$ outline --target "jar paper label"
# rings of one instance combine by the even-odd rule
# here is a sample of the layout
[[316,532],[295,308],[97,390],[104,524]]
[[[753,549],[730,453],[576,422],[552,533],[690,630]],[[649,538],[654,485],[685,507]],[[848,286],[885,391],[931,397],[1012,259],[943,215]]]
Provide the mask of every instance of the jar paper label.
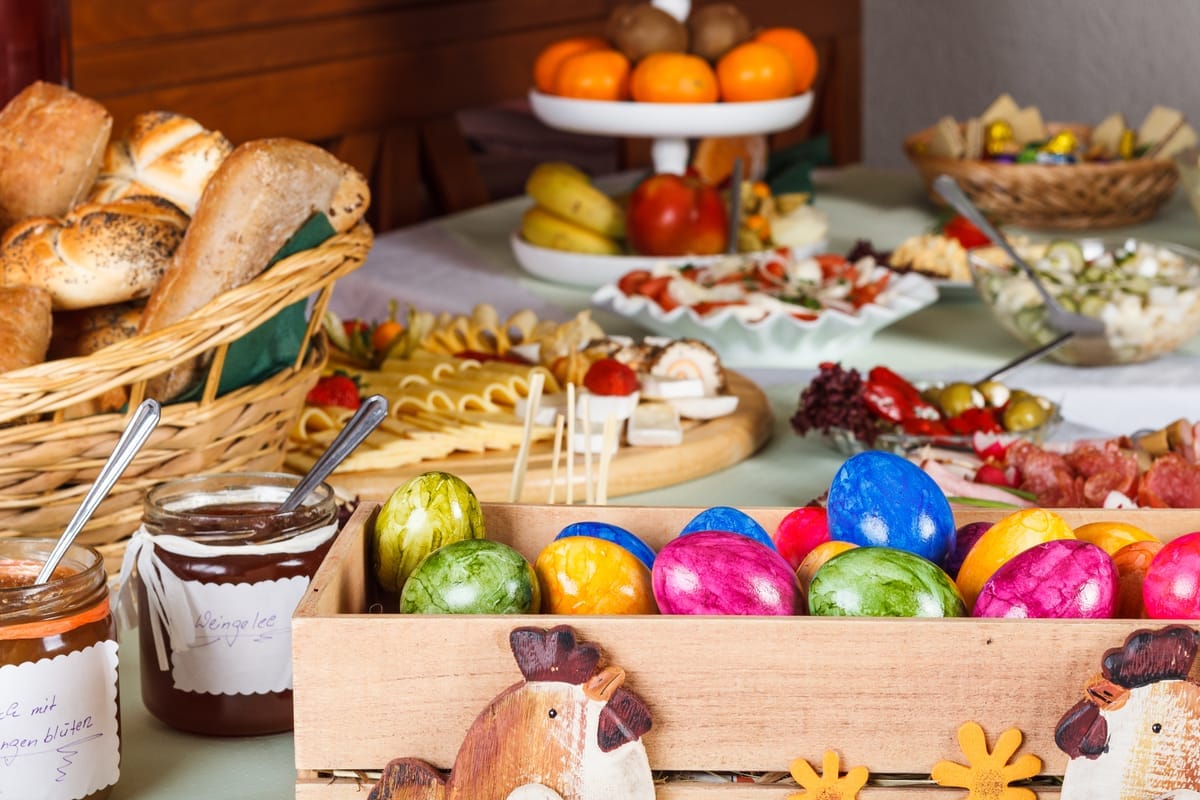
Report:
[[119,745],[117,707],[118,643],[109,639],[78,651],[48,659],[0,667],[0,798],[20,798],[24,800],[77,800],[117,782],[119,774]]
[[164,576],[164,582],[178,581],[178,587],[166,587],[167,604],[175,607],[167,611],[167,618],[180,621],[170,626],[172,674],[175,688],[184,691],[219,694],[253,694],[284,691],[291,688],[291,616],[311,581],[305,576],[253,583],[218,584],[179,580],[171,573]]

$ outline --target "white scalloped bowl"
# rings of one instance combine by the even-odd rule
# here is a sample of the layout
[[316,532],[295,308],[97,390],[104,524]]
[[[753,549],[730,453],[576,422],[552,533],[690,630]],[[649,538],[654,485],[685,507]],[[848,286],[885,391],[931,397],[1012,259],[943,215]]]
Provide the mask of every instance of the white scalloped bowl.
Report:
[[829,309],[823,310],[816,320],[804,321],[785,314],[772,315],[753,322],[746,322],[728,308],[701,316],[689,307],[679,307],[665,313],[658,304],[643,296],[627,296],[613,284],[604,285],[592,295],[592,304],[633,320],[652,332],[667,336],[697,338],[714,347],[727,365],[746,367],[811,367],[823,361],[837,359],[867,344],[878,331],[934,303],[938,296],[936,287],[926,278],[913,273],[898,276],[876,302],[863,306],[854,314]]

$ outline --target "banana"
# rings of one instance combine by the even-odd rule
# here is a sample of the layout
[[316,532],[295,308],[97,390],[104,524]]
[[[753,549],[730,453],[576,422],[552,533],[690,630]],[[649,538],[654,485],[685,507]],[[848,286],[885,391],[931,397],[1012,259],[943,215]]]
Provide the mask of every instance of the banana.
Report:
[[623,251],[618,242],[560,217],[540,206],[534,206],[525,213],[522,219],[521,233],[525,240],[535,245],[552,249],[591,254],[616,255]]
[[623,209],[611,198],[593,185],[587,175],[575,167],[564,162],[546,162],[536,166],[527,179],[526,192],[541,206],[562,218],[611,239],[622,239],[625,234],[625,221]]

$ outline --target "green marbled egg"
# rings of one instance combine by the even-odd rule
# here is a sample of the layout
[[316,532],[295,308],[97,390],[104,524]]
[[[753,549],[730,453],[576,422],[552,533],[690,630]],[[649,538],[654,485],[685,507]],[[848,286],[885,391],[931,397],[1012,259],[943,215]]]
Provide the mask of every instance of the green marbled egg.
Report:
[[467,539],[448,544],[430,553],[419,563],[405,582],[400,597],[400,612],[405,613],[446,614],[522,614],[537,613],[540,609],[540,589],[533,567],[518,551],[502,543],[484,539]]
[[911,617],[957,617],[966,615],[964,602],[956,586],[946,573],[933,563],[913,553],[888,547],[859,547],[848,550],[833,557],[818,570],[811,583],[808,595],[809,611],[812,615],[835,616]]

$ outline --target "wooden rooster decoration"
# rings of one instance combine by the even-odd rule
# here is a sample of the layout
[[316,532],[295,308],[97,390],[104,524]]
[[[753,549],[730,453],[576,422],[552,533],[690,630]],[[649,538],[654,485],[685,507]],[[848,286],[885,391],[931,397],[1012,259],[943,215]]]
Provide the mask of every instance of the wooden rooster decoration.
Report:
[[367,800],[645,800],[653,800],[656,791],[641,737],[651,728],[651,716],[641,699],[622,687],[626,675],[620,667],[610,665],[597,672],[601,652],[592,645],[578,643],[572,628],[560,626],[547,630],[523,626],[510,632],[510,645],[524,680],[506,689],[488,705],[469,728],[448,777],[419,759],[401,758],[389,763]]
[[1141,630],[1129,635],[1123,647],[1111,649],[1102,657],[1102,672],[1087,684],[1084,697],[1062,717],[1056,729],[1056,742],[1070,757],[1064,778],[1060,800],[1200,800],[1200,634],[1184,625],[1172,625],[1157,631]]

